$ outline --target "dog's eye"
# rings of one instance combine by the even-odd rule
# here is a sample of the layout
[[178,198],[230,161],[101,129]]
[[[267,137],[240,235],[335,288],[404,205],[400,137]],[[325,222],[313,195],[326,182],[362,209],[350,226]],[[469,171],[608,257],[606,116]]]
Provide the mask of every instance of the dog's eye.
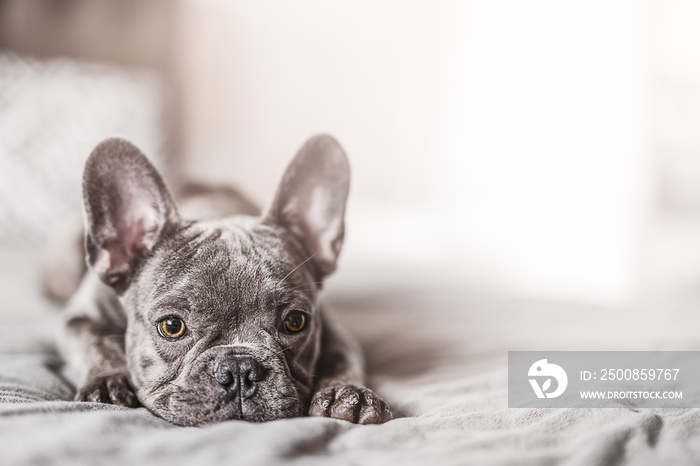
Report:
[[186,327],[184,322],[180,319],[176,317],[168,317],[159,322],[158,327],[159,331],[162,336],[170,339],[176,339],[181,337],[185,333]]
[[284,327],[287,333],[296,333],[302,330],[306,322],[306,318],[303,312],[299,311],[293,311],[288,315],[284,321]]

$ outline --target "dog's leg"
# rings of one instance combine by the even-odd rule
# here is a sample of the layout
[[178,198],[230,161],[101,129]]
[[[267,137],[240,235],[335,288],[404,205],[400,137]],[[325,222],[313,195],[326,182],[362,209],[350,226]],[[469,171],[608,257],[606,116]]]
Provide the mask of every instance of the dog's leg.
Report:
[[309,416],[319,416],[335,418],[362,424],[379,424],[392,419],[392,414],[387,404],[376,393],[365,387],[365,371],[363,354],[359,345],[351,336],[336,326],[324,315],[321,354],[317,368],[318,381],[316,387],[316,392],[311,401],[309,411]]
[[69,303],[64,314],[64,323],[60,340],[60,348],[63,358],[70,364],[83,372],[84,382],[77,392],[74,400],[117,404],[130,407],[136,407],[140,405],[131,387],[125,356],[124,343],[126,324],[126,318],[114,291],[103,283],[93,273],[87,272],[77,293]]

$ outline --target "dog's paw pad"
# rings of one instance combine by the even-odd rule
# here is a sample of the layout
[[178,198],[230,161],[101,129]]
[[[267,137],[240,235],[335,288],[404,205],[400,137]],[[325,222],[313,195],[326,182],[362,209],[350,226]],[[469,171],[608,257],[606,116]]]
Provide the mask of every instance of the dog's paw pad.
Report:
[[140,406],[140,404],[129,383],[127,376],[119,374],[90,378],[78,391],[75,397],[75,401],[94,402],[113,404],[134,408]]
[[350,422],[362,424],[379,424],[392,419],[391,411],[386,403],[370,389],[348,385],[323,389],[313,397],[309,411],[309,416],[319,416],[345,420]]

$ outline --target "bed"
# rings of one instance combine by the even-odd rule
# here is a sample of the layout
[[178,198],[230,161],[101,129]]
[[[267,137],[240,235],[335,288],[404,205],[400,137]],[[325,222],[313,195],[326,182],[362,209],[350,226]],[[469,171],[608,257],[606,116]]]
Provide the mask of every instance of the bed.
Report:
[[350,270],[332,279],[326,299],[342,323],[359,336],[367,354],[371,385],[392,405],[396,419],[380,426],[359,426],[331,419],[297,418],[259,424],[231,421],[199,428],[178,428],[142,409],[129,409],[109,405],[73,402],[75,377],[59,359],[54,341],[60,309],[44,300],[38,289],[37,258],[33,248],[4,247],[0,255],[0,464],[81,465],[110,464],[210,464],[577,464],[700,464],[700,409],[508,409],[507,404],[507,350],[642,349],[698,350],[699,315],[694,302],[660,306],[649,303],[621,311],[592,306],[506,298],[430,285],[422,288],[366,284],[367,271]]

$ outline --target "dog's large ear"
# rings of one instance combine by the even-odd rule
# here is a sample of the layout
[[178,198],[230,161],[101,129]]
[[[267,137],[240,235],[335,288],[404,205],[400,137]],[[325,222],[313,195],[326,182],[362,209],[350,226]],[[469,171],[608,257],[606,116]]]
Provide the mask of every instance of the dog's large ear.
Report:
[[319,135],[312,138],[304,144],[286,170],[271,206],[265,217],[265,222],[282,226],[292,233],[305,247],[323,276],[330,274],[335,268],[344,238],[344,216],[349,187],[350,170],[346,154],[335,139],[327,135]]
[[160,175],[144,155],[131,143],[123,139],[113,138],[102,141],[93,151],[86,162],[83,178],[83,195],[86,226],[86,250],[88,263],[103,282],[122,292],[127,288],[135,270],[141,262],[150,252],[167,229],[178,223],[179,217],[176,207]]

